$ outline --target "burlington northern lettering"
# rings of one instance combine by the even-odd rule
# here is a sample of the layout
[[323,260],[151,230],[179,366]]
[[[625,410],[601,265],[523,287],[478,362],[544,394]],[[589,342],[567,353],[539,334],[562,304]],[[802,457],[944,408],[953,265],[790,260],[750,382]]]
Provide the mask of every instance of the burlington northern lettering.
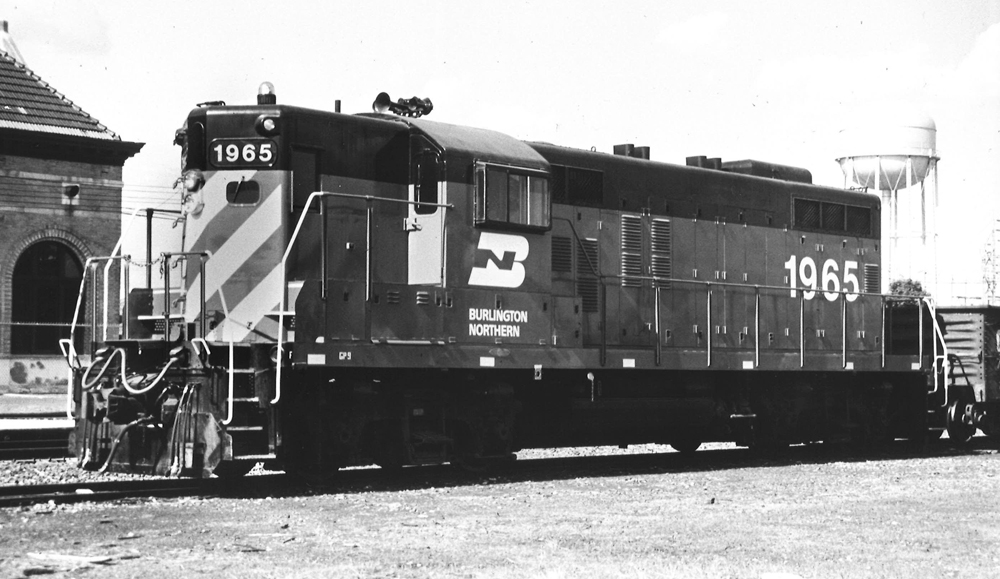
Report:
[[522,310],[501,310],[485,308],[469,308],[469,335],[487,337],[520,337],[521,328],[519,324],[527,323],[528,319],[527,312]]

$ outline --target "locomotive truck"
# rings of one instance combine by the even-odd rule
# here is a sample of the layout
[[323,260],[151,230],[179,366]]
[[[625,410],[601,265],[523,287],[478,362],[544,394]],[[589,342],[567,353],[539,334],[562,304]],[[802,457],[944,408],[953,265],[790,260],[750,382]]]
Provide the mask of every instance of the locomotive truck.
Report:
[[376,464],[386,468],[451,462],[475,469],[533,447],[666,443],[686,453],[711,440],[764,448],[819,440],[867,442],[941,435],[965,441],[980,427],[994,432],[996,387],[954,379],[943,316],[928,298],[901,302],[881,293],[879,196],[815,185],[805,169],[752,160],[729,162],[697,156],[680,166],[649,160],[649,148],[619,145],[612,154],[519,140],[498,132],[426,120],[430,100],[376,98],[372,113],[347,115],[278,104],[271,84],[264,83],[256,105],[199,104],[175,136],[182,153],[182,246],[159,257],[164,281],[131,287],[127,271],[138,264],[122,252],[89,260],[79,303],[91,287],[91,343],[77,353],[77,326],[62,346],[74,371],[69,394],[76,427],[72,445],[82,467],[180,476],[241,475],[260,461],[288,471],[326,475],[346,466]]

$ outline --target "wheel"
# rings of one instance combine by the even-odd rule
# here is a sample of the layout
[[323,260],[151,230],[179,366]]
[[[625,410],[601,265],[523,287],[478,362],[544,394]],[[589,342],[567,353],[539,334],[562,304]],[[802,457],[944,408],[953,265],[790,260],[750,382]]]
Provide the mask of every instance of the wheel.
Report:
[[694,453],[699,448],[701,443],[696,440],[678,440],[670,443],[670,446],[678,452],[685,455]]
[[972,438],[976,431],[976,427],[965,423],[963,419],[966,403],[960,399],[952,402],[947,409],[947,431],[950,440],[957,444],[963,444],[967,442]]

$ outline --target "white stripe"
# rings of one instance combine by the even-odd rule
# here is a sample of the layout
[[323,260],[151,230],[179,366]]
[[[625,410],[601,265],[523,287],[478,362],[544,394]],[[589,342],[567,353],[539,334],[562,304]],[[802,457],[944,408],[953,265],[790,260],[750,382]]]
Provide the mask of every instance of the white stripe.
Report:
[[[224,243],[209,259],[206,266],[206,296],[213,296],[273,233],[280,228],[281,190],[280,184],[275,190],[265,197],[261,205],[256,208],[253,213]],[[189,322],[193,322],[200,303],[200,274],[195,276],[188,295],[188,303],[193,305],[187,308]],[[280,293],[274,293],[275,298],[280,301]],[[275,263],[273,271],[277,271],[279,264]]]
[[[279,268],[276,268],[258,284],[254,288],[242,301],[235,305],[231,304],[230,319],[225,321],[215,331],[219,339],[225,340],[242,341],[252,330],[245,325],[250,322],[251,327],[256,327],[267,313],[278,310],[281,297],[281,277]],[[277,330],[277,324],[275,324],[275,333]]]

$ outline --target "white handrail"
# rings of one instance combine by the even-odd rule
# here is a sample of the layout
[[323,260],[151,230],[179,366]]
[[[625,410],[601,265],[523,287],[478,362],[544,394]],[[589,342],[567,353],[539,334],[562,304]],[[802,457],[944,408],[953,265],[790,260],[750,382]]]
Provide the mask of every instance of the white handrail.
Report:
[[[920,301],[927,304],[928,310],[931,315],[932,321],[932,327],[935,338],[933,342],[933,358],[932,369],[934,376],[934,389],[931,393],[937,393],[940,387],[938,374],[936,366],[938,360],[942,361],[942,370],[944,377],[943,383],[945,392],[945,399],[942,407],[947,407],[950,399],[950,382],[947,377],[950,375],[950,354],[940,326],[937,321],[936,308],[931,297],[922,297]],[[938,346],[939,342],[941,347],[942,353],[938,355]]]
[[[135,209],[130,217],[125,230],[119,238],[111,253],[107,256],[108,262],[105,266],[104,271],[104,281],[110,279],[109,275],[111,262],[120,251],[125,237],[129,234],[135,218],[140,211],[144,211],[147,209],[139,207]],[[108,284],[105,283],[103,289],[103,340],[107,341],[107,330],[109,322],[109,309],[108,305],[109,299],[109,291]],[[119,299],[123,299],[121,293]],[[94,312],[95,317],[98,312]]]
[[232,421],[234,413],[234,372],[234,342],[230,339],[228,343],[229,362],[228,375],[228,390],[227,413],[227,418],[221,422],[222,424],[228,426]]

